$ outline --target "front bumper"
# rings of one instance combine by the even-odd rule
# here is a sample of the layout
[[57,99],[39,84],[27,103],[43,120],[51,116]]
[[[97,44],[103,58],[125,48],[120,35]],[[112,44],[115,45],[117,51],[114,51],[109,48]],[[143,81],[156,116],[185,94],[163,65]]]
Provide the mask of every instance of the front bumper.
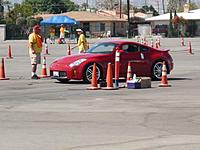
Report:
[[74,79],[78,79],[78,80],[82,79],[82,78],[81,74],[80,69],[79,69],[76,67],[71,68],[71,67],[61,64],[55,64],[57,63],[53,64],[50,67],[50,75],[52,79],[69,79],[67,80]]

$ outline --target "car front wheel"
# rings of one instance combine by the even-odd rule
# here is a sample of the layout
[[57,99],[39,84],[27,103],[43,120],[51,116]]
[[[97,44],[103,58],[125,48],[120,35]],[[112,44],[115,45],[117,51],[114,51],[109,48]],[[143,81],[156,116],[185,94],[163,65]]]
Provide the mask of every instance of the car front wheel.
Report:
[[[93,64],[89,64],[88,67],[87,65],[83,73],[83,81],[86,83],[90,83],[92,78],[93,66]],[[96,73],[97,81],[101,79],[102,77],[102,73],[100,68],[99,65],[96,65]]]
[[160,80],[162,76],[162,70],[163,62],[162,61],[158,61],[152,65],[152,75],[151,75],[153,80]]

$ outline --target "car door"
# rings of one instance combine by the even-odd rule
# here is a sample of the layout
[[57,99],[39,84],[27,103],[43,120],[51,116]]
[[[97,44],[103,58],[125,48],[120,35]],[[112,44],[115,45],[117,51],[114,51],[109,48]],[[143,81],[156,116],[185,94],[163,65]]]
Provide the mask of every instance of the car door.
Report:
[[138,76],[141,76],[149,74],[149,69],[148,65],[149,63],[149,51],[148,47],[143,46],[136,43],[125,43],[127,44],[123,44],[122,47],[123,52],[121,54],[120,59],[121,67],[121,71],[119,71],[123,74],[120,76],[124,76],[126,77],[128,65],[128,62],[131,62],[132,74],[134,73]]

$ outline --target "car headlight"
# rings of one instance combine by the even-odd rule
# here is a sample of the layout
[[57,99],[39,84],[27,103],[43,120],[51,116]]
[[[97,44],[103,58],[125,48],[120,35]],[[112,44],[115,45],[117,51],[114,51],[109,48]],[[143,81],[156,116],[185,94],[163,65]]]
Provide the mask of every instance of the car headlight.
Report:
[[78,60],[77,60],[69,65],[71,68],[75,66],[79,66],[82,62],[86,61],[88,59],[80,59]]

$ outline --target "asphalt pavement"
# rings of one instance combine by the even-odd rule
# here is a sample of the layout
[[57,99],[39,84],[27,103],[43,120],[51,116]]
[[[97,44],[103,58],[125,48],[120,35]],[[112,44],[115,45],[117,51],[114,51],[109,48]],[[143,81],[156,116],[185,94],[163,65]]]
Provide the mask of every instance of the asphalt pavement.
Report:
[[[5,68],[6,76],[11,80],[0,80],[0,149],[3,150],[200,150],[200,144],[200,63],[200,38],[186,38],[185,41],[186,46],[181,46],[181,40],[177,38],[161,38],[161,48],[169,49],[174,61],[175,67],[171,74],[168,77],[168,81],[171,87],[164,88],[158,87],[160,81],[152,81],[152,88],[142,89],[133,89],[121,88],[118,90],[94,90],[96,91],[86,90],[89,84],[85,84],[81,81],[72,81],[66,84],[60,83],[52,79],[31,80],[31,67],[29,58],[27,41],[8,41],[0,42],[0,58],[7,56],[8,45],[11,45],[13,59],[5,59]],[[49,51],[50,55],[47,56],[47,67],[54,60],[59,57],[67,54],[67,44],[49,44]],[[191,41],[193,54],[188,54],[188,42]],[[108,39],[87,39],[92,44],[101,40],[110,40]],[[77,48],[71,54],[78,53]],[[38,75],[41,70],[41,65],[38,69]],[[128,39],[132,41],[137,39]]]

